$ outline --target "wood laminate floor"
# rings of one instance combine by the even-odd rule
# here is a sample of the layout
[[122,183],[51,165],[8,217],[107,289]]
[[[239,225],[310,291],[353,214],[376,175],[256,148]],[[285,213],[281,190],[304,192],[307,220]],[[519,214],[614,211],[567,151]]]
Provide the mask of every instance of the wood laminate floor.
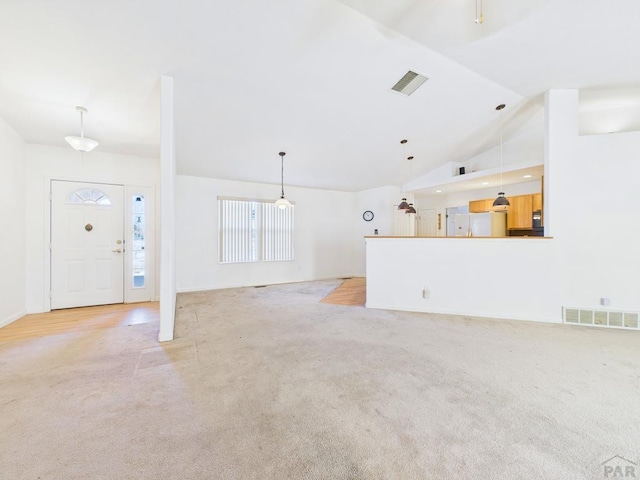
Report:
[[30,314],[0,329],[0,342],[80,331],[117,327],[157,321],[159,317],[159,302],[145,302],[144,303],[122,304],[66,309],[39,314]]
[[332,292],[323,299],[322,298],[321,303],[325,303],[352,306],[365,306],[366,298],[366,279],[363,277],[355,277],[347,279]]

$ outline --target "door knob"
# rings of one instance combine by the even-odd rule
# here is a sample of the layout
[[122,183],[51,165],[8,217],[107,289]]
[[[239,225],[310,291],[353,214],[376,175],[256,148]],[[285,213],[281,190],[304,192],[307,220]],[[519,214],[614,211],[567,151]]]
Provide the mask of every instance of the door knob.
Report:
[[114,253],[122,253],[122,250],[121,249],[117,249],[112,251]]

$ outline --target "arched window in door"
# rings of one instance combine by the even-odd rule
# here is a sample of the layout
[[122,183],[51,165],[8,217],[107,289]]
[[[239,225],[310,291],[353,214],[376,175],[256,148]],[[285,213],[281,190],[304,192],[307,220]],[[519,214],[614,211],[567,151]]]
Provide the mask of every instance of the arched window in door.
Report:
[[104,206],[111,206],[111,201],[105,193],[97,189],[89,188],[82,188],[71,193],[67,196],[66,203],[69,204],[97,205]]

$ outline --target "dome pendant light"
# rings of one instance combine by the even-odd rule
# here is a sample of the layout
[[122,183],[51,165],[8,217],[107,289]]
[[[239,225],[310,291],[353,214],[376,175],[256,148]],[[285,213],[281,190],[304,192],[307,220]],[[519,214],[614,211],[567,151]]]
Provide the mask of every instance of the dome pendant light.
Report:
[[80,137],[74,136],[68,136],[64,139],[69,143],[71,147],[78,151],[85,152],[89,152],[96,148],[100,144],[95,140],[84,136],[83,125],[83,115],[89,111],[81,106],[77,106],[76,109],[80,114],[81,124],[81,133]]
[[[402,200],[400,204],[398,205],[397,209],[399,210],[403,210],[406,212],[410,208],[409,203],[408,203],[406,198],[402,198]],[[408,140],[404,139],[399,142],[403,145],[406,145],[407,141]]]
[[280,209],[284,209],[293,205],[285,198],[284,191],[284,171],[283,162],[286,152],[279,152],[281,159],[281,195],[279,199],[275,201],[275,205],[279,207]]
[[505,196],[505,192],[503,191],[503,130],[502,115],[502,111],[505,107],[505,104],[501,104],[496,107],[496,110],[500,111],[500,190],[501,190],[498,194],[498,197],[494,200],[493,205],[495,207],[506,207],[511,205],[508,200]]

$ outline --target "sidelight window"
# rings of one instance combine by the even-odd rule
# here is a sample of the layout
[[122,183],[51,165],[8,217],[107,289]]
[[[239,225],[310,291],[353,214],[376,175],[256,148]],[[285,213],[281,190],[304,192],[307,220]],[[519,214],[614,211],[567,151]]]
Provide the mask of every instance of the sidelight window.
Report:
[[133,234],[131,251],[133,283],[133,288],[141,288],[145,286],[145,268],[146,264],[145,251],[145,198],[141,195],[134,195],[132,199],[132,230]]

